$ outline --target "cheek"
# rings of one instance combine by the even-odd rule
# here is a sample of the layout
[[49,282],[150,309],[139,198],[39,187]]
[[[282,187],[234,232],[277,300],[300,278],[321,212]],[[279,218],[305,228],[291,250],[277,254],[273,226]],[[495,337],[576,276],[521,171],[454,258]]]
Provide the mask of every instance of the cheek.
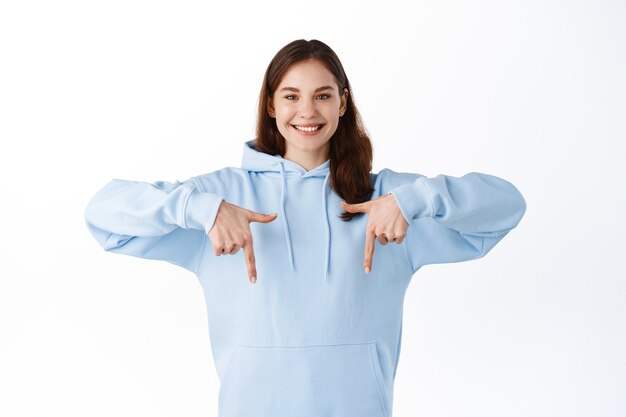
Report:
[[278,118],[282,120],[287,120],[291,119],[293,115],[293,110],[286,106],[284,106],[276,108],[276,113]]

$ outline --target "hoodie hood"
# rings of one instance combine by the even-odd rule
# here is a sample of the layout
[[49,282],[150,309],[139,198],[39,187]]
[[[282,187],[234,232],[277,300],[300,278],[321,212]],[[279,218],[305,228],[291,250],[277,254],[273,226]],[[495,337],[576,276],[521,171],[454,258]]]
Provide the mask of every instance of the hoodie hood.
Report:
[[310,177],[323,177],[324,179],[320,192],[324,209],[322,215],[324,219],[326,233],[325,246],[324,282],[327,282],[329,268],[330,266],[330,241],[331,241],[327,202],[327,192],[330,188],[329,184],[330,168],[330,159],[316,167],[308,171],[298,164],[292,161],[285,159],[279,155],[272,155],[259,151],[255,145],[255,139],[244,142],[241,168],[249,172],[275,172],[281,174],[281,191],[280,214],[284,228],[284,234],[290,263],[292,271],[295,271],[295,265],[289,224],[287,218],[285,208],[285,203],[287,196],[286,175],[297,175],[303,178]]

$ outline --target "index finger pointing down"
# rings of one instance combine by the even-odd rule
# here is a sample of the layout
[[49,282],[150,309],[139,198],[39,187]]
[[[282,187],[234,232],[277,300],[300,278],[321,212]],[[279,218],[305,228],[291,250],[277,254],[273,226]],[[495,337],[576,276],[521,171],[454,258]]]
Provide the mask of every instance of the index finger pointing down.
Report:
[[366,274],[370,272],[372,268],[372,260],[375,246],[375,242],[376,238],[375,234],[372,230],[371,232],[366,232],[365,254],[364,255],[364,266]]
[[249,278],[252,283],[256,283],[256,277],[257,273],[255,264],[255,260],[253,248],[253,242],[251,236],[250,239],[244,244],[243,248],[245,256],[245,259],[247,266]]

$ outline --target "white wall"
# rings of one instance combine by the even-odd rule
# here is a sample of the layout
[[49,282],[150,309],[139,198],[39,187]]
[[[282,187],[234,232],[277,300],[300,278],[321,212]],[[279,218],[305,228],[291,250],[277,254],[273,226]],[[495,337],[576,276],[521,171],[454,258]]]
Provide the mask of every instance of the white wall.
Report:
[[352,84],[354,96],[375,146],[375,172],[385,167],[399,171],[460,176],[473,170],[509,179],[523,193],[528,205],[524,219],[489,255],[476,261],[423,267],[413,278],[406,297],[402,351],[395,386],[394,417],[494,416],[625,416],[626,412],[625,255],[626,171],[626,3],[618,1],[528,1],[294,2],[238,3],[125,1],[4,1],[0,7],[0,219],[0,416],[216,416],[218,382],[211,358],[204,299],[193,274],[166,263],[103,252],[84,226],[83,211],[88,199],[112,177],[148,181],[181,179],[240,163],[243,142],[253,137],[258,93],[265,68],[278,49],[295,38],[320,39],[339,54]]

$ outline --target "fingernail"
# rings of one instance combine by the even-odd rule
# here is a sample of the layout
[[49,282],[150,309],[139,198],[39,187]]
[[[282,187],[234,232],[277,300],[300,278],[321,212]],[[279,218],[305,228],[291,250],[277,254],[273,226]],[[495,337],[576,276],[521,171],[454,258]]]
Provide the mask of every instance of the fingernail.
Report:
[[369,266],[366,266],[365,268],[365,272],[367,275],[370,271],[370,270]]
[[251,282],[254,283],[256,282],[256,277],[254,276],[251,277]]

